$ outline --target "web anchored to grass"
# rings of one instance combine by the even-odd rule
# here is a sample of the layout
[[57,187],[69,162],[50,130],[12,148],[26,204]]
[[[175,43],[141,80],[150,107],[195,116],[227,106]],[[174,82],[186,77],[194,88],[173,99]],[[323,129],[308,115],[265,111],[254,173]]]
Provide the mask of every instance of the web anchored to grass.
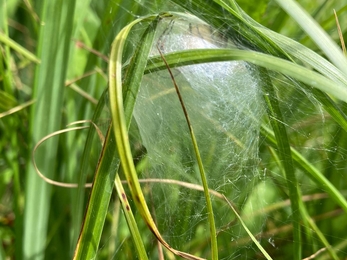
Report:
[[[99,103],[97,111],[105,107],[105,99],[109,101],[112,121],[106,133],[82,230],[75,253],[75,259],[91,258],[96,256],[114,180],[125,218],[119,218],[115,256],[125,259],[122,250],[136,254],[142,259],[174,259],[175,255],[188,259],[246,259],[280,257],[288,253],[290,259],[310,259],[319,255],[329,255],[333,260],[345,255],[344,233],[330,234],[327,221],[321,225],[316,221],[347,212],[347,203],[339,187],[343,178],[345,150],[344,146],[347,124],[344,105],[334,100],[332,96],[347,101],[346,78],[343,72],[314,52],[295,42],[258,25],[239,9],[228,7],[223,1],[206,6],[206,1],[191,1],[187,8],[204,19],[203,21],[193,15],[173,12],[139,18],[124,28],[117,36],[112,47],[109,70],[110,87]],[[209,15],[210,10],[223,8],[232,15],[216,16]],[[322,199],[325,215],[317,214]],[[91,247],[89,240],[97,241]],[[98,111],[93,121],[98,120]]]
[[[164,16],[158,22],[149,61],[145,70],[146,76],[142,79],[133,113],[138,133],[132,142],[142,145],[143,153],[137,167],[137,174],[144,178],[156,178],[164,181],[146,185],[143,196],[151,207],[151,213],[155,218],[155,225],[169,244],[184,251],[193,252],[196,245],[192,242],[186,243],[199,237],[199,243],[207,243],[213,234],[206,232],[211,211],[207,210],[203,194],[183,187],[167,185],[166,179],[182,180],[188,183],[202,184],[199,174],[199,166],[186,122],[188,114],[197,140],[197,144],[205,170],[209,187],[224,194],[239,207],[240,216],[247,220],[231,222],[229,207],[213,200],[214,208],[214,219],[217,227],[218,239],[224,242],[218,246],[219,253],[230,258],[240,255],[247,255],[252,245],[247,243],[243,246],[235,246],[231,251],[229,241],[239,241],[248,236],[249,230],[260,238],[262,233],[273,220],[272,214],[255,214],[283,196],[289,196],[292,202],[292,221],[294,229],[293,245],[298,249],[297,256],[301,255],[301,232],[300,221],[304,221],[303,230],[313,244],[315,237],[309,230],[313,229],[332,257],[337,258],[336,253],[332,251],[325,237],[311,219],[299,198],[302,191],[298,189],[299,185],[307,182],[306,175],[320,185],[327,186],[327,192],[345,209],[346,202],[340,194],[314,166],[302,159],[296,150],[290,147],[287,138],[286,129],[292,118],[297,122],[317,114],[319,126],[327,123],[322,109],[326,108],[337,113],[332,116],[336,119],[342,115],[341,111],[325,94],[300,83],[294,79],[294,70],[306,68],[273,57],[264,63],[261,57],[266,59],[266,55],[249,50],[250,45],[243,45],[237,34],[232,38],[190,15]],[[276,150],[271,150],[274,157],[279,159],[279,164],[266,164],[262,166],[258,155],[260,130],[267,143],[280,147],[278,155]],[[297,76],[298,79],[319,89],[325,89],[308,78],[316,77],[335,86],[329,79],[307,70],[307,76]],[[257,69],[254,65],[240,61],[230,61],[234,58],[246,60],[258,65],[289,75],[290,77]],[[293,124],[287,133],[309,139],[309,135]],[[269,231],[265,236],[264,246],[277,248],[277,241]],[[275,131],[271,132],[266,125],[265,108],[264,99],[268,104],[268,118]],[[298,182],[294,173],[293,163],[298,164],[305,174],[301,175]],[[199,255],[210,254],[209,247],[204,246],[199,249]],[[171,81],[172,77],[182,96],[181,102],[177,97],[177,93]],[[183,114],[180,102],[187,108],[187,114]],[[322,144],[318,143],[316,149],[313,145],[312,150],[320,149]],[[316,187],[313,183],[308,182],[309,187]],[[136,201],[137,191],[132,193]],[[135,179],[131,178],[127,180],[132,183]],[[288,60],[293,59],[287,53]],[[286,87],[286,94],[281,90]],[[263,248],[256,243],[260,250]],[[343,77],[337,76],[343,81]]]
[[[172,69],[174,79],[182,94],[182,100],[187,110],[196,138],[209,187],[222,192],[234,201],[243,200],[247,195],[246,185],[253,181],[256,175],[256,167],[259,161],[257,152],[260,121],[264,112],[258,77],[256,70],[241,60],[232,62],[220,62],[191,65]],[[203,184],[199,172],[199,168],[191,138],[180,103],[168,72],[164,70],[146,75],[143,80],[134,110],[134,115],[140,132],[142,143],[146,149],[146,163],[142,174],[147,177],[164,179],[171,178],[197,184]],[[208,212],[204,201],[203,194],[182,188],[172,187],[158,183],[150,185],[152,202],[156,208],[155,213],[158,224],[175,246],[179,246],[181,240],[190,241],[198,229],[207,229]],[[236,48],[233,44],[228,42],[204,22],[188,16],[180,19],[165,19],[160,22],[151,55],[158,55],[157,45],[163,54],[177,51],[229,47]],[[226,205],[223,211],[215,211],[214,217],[220,229],[231,221]],[[205,232],[200,235],[202,239],[208,241],[211,234]],[[161,198],[166,198],[164,205]],[[243,232],[236,228],[236,233]]]

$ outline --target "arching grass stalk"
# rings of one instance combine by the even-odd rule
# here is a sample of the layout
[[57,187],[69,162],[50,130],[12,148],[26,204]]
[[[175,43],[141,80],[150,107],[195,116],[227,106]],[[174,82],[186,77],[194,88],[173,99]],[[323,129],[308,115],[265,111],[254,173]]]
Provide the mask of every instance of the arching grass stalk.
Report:
[[190,121],[189,116],[179,89],[177,85],[171,70],[158,46],[158,51],[166,66],[171,78],[175,88],[178,97],[187,123],[197,161],[199,166],[200,176],[202,181],[206,203],[208,213],[208,217],[210,226],[211,246],[212,258],[214,260],[218,260],[218,252],[217,237],[214,218],[213,209],[210,195],[206,176],[199,150],[198,146],[192,126]]
[[[94,259],[97,254],[102,231],[106,216],[114,184],[113,184],[115,177],[117,181],[116,173],[118,169],[120,160],[115,147],[115,139],[112,122],[111,122],[108,129],[102,151],[98,163],[91,193],[80,236],[76,247],[74,259]],[[155,22],[149,24],[141,39],[142,44],[137,47],[127,70],[132,80],[127,77],[124,80],[133,92],[124,92],[124,97],[126,105],[124,109],[131,115],[125,118],[131,117],[134,100],[133,95],[139,87],[143,72],[143,68],[147,62],[148,54],[153,38],[153,34],[155,30]],[[139,259],[148,259],[135,222],[131,221],[130,210],[124,211],[128,223],[129,229],[133,238],[138,254]],[[95,117],[104,108],[105,99],[101,97]],[[116,181],[116,186],[118,194],[123,194],[120,187]],[[128,129],[130,125],[130,120],[127,120],[124,128]],[[158,16],[151,16],[152,19],[146,20],[149,22],[153,21]],[[127,209],[123,198],[121,205]],[[103,96],[104,98],[109,94],[106,91]],[[139,78],[133,75],[141,75]],[[89,145],[87,151],[91,150]],[[124,196],[119,197],[124,198]]]
[[[293,63],[284,59],[273,56],[255,51],[248,50],[228,49],[201,49],[197,50],[189,50],[172,53],[166,56],[166,60],[170,67],[176,67],[185,65],[219,61],[226,61],[241,60],[249,62],[272,71],[278,72],[318,89],[343,101],[347,102],[347,89],[342,83],[334,81],[327,77],[298,64]],[[153,57],[151,60],[150,65],[145,69],[151,71],[164,69],[165,65],[160,57]]]

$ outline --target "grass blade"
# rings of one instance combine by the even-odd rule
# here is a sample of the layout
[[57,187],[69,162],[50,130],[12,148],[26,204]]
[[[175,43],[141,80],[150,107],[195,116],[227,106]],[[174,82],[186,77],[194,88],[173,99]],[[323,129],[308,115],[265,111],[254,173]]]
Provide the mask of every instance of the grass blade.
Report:
[[[128,133],[127,130],[130,121],[126,121],[131,118],[133,107],[127,107],[127,103],[123,103],[122,63],[122,58],[125,41],[130,31],[135,24],[152,20],[158,19],[165,16],[172,16],[166,13],[159,16],[150,16],[136,20],[124,28],[116,37],[112,45],[109,70],[109,79],[110,83],[109,87],[111,111],[112,115],[112,120],[114,124],[114,133],[117,143],[118,152],[120,157],[122,168],[126,177],[135,203],[146,223],[158,240],[168,249],[175,254],[188,259],[202,259],[200,258],[174,249],[163,239],[154,222],[147,205],[139,183],[131,152]],[[138,90],[135,88],[140,86],[138,82],[132,86],[125,86],[129,87],[129,91],[136,94]],[[144,71],[147,61],[147,57],[142,69]]]
[[269,259],[273,259],[271,257],[261,245],[258,241],[253,235],[250,230],[249,230],[239,214],[238,213],[237,211],[227,198],[223,195],[224,200],[226,201],[236,216],[237,218],[240,222],[243,227],[252,240],[260,250],[262,252],[266,259],[271,260]]
[[281,161],[286,177],[287,184],[289,192],[289,197],[291,202],[292,214],[293,235],[294,239],[293,244],[293,258],[297,260],[302,259],[302,250],[301,229],[300,224],[302,217],[300,213],[300,198],[299,185],[296,179],[294,172],[293,162],[288,138],[286,129],[283,123],[284,122],[277,98],[272,85],[270,78],[266,76],[266,71],[261,70],[264,79],[264,98],[267,105],[268,116],[276,138],[279,157]]
[[141,235],[138,229],[136,221],[134,217],[125,192],[121,181],[118,174],[116,175],[115,184],[115,188],[120,199],[125,218],[126,218],[128,226],[134,242],[135,246],[137,250],[139,259],[147,260],[148,258],[146,252],[146,250],[142,241]]
[[[305,171],[310,178],[314,181],[319,184],[320,187],[324,187],[324,189],[331,197],[336,203],[342,207],[345,212],[347,212],[347,201],[341,193],[322,173],[295,149],[291,146],[291,152],[294,160],[298,167]],[[264,137],[266,137],[268,143],[273,147],[277,147],[277,142],[272,131],[263,125],[261,129],[261,132]]]
[[105,142],[102,150],[97,168],[89,201],[82,228],[75,251],[74,259],[92,259],[96,257],[107,211],[114,184],[113,181],[115,177],[116,171],[113,167],[118,167],[119,163],[118,157],[116,154],[116,150],[114,146],[114,141],[112,131],[112,126],[111,124],[105,137]]
[[40,63],[40,61],[34,54],[30,52],[26,49],[21,46],[17,43],[1,32],[0,33],[0,42],[2,42],[17,52],[21,54],[26,58],[31,61],[38,64]]
[[[81,259],[92,258],[96,256],[101,234],[107,211],[114,179],[116,178],[117,187],[123,189],[119,184],[119,177],[115,175],[116,171],[113,166],[115,165],[119,166],[119,160],[116,164],[110,159],[119,157],[116,150],[112,124],[111,123],[105,140],[103,151],[100,157],[96,175],[85,218],[83,227],[76,249],[74,259]],[[151,32],[153,29],[150,25],[148,30],[144,35],[142,42],[143,44],[137,50],[128,69],[129,77],[126,77],[125,81],[129,84],[136,84],[138,89],[141,78],[134,76],[137,70],[145,66],[147,58],[145,54],[147,51],[142,48],[148,48],[147,53],[149,52],[153,36]],[[138,233],[136,223],[133,221],[129,211],[124,211],[127,218],[130,230],[134,233],[135,244],[138,250],[140,256],[144,259],[144,247]],[[130,112],[127,123],[127,127],[129,127],[132,110],[135,100],[134,92],[129,91],[124,93],[128,108]],[[95,241],[95,246],[90,246],[88,242],[90,240]],[[120,195],[125,194],[121,189],[121,191],[117,190]],[[122,199],[121,199],[122,205],[126,208]],[[119,196],[123,199],[124,196]]]
[[[170,67],[171,67],[217,61],[222,61],[243,60],[265,68],[271,70],[281,73],[304,83],[334,96],[339,99],[347,102],[347,90],[345,86],[334,81],[318,73],[299,65],[283,59],[258,52],[246,50],[228,49],[202,49],[198,50],[192,50],[173,53],[166,56],[167,61]],[[165,65],[160,59],[160,57],[155,57],[150,60],[148,68],[145,70],[164,69]]]
[[[41,64],[36,68],[33,98],[38,101],[33,105],[31,112],[30,130],[32,134],[32,138],[31,143],[34,144],[44,136],[57,130],[60,128],[61,119],[62,99],[64,95],[64,85],[69,55],[69,48],[71,36],[75,5],[75,1],[62,2],[52,1],[44,1],[42,8],[42,21],[45,25],[40,27],[40,36],[38,44],[37,57],[41,60]],[[37,176],[33,167],[29,165],[27,172],[25,217],[24,222],[24,235],[23,239],[24,243],[24,259],[43,259],[46,243],[46,236],[51,194],[51,187]],[[57,140],[49,140],[43,148],[38,153],[36,159],[39,166],[43,172],[50,173],[46,176],[51,178],[54,174],[54,164],[52,164],[57,153]]]
[[332,62],[338,68],[347,76],[347,60],[338,46],[329,36],[317,23],[299,4],[292,0],[283,1],[279,0],[275,0],[293,19],[297,21],[300,26],[313,40],[321,49],[325,54]]
[[184,102],[179,89],[177,85],[171,70],[159,48],[157,48],[168,70],[176,91],[178,97],[185,117],[189,130],[191,138],[199,168],[201,180],[203,184],[205,198],[208,215],[209,222],[210,226],[211,246],[212,258],[214,260],[218,260],[218,252],[217,237],[215,224],[213,211],[211,198],[209,193],[209,189],[207,181],[206,175],[200,154],[200,153],[191,122],[190,121],[187,110],[184,104]]

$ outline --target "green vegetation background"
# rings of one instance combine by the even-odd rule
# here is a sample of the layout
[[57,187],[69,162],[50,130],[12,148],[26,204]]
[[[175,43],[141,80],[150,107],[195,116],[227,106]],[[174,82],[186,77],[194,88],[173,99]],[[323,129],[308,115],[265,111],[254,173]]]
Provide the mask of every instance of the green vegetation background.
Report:
[[[73,256],[90,190],[68,189],[49,185],[39,178],[34,170],[31,157],[34,145],[43,137],[65,127],[71,122],[92,118],[98,101],[108,84],[107,61],[113,40],[122,28],[140,16],[166,11],[185,11],[174,1],[119,0],[109,1],[90,0],[62,1],[43,0],[35,1],[1,0],[0,5],[0,239],[0,259],[68,259]],[[343,123],[337,123],[329,111],[316,111],[301,100],[306,98],[280,92],[279,98],[291,145],[299,150],[332,184],[342,195],[346,195],[346,159],[347,137]],[[266,208],[265,218],[252,220],[254,230],[261,231],[257,238],[269,254],[275,259],[293,259],[293,235],[287,187],[284,178],[271,175],[282,170],[277,153],[265,138],[261,137],[260,154],[262,161],[258,171],[265,176],[268,187],[262,187],[263,195],[279,198]],[[337,259],[345,259],[347,255],[347,223],[346,212],[337,201],[328,196],[324,187],[314,182],[300,171],[296,171],[302,197],[311,220],[316,223],[321,233],[332,247]],[[79,178],[87,130],[81,130],[51,138],[36,153],[37,166],[47,177],[66,182],[77,183]],[[261,24],[310,48],[319,55],[326,57],[313,41],[274,1],[258,0],[254,1],[236,1],[246,13]],[[137,255],[116,195],[113,194],[96,259],[136,259]],[[324,29],[334,41],[340,45],[333,9],[337,11],[344,39],[347,35],[346,17],[347,5],[340,0],[324,1],[300,0],[300,4]],[[245,233],[242,237],[238,233],[233,241],[228,241],[222,235],[219,240],[221,259],[231,259],[238,256],[242,259],[257,259],[263,257]],[[317,232],[311,232],[305,221],[298,224],[303,226],[301,245],[303,257],[307,257],[325,247]],[[199,229],[195,237],[190,237],[190,241],[172,240],[181,248],[189,248],[190,253],[209,258],[209,242]],[[150,259],[158,258],[157,244],[137,213],[136,219]],[[88,178],[91,182],[101,147],[100,143],[95,137],[90,156]],[[105,134],[110,117],[109,113],[102,113],[98,122]],[[251,200],[255,206],[258,198],[251,189],[258,187],[253,183],[248,187]],[[276,185],[276,194],[267,194],[266,189]],[[325,250],[319,254],[320,259],[331,259]],[[345,104],[337,101],[340,111],[346,111]],[[166,259],[176,259],[170,253],[165,252]],[[214,17],[223,17],[225,13],[214,13]],[[239,204],[245,215],[248,209]],[[14,108],[19,108],[16,112],[6,114]]]

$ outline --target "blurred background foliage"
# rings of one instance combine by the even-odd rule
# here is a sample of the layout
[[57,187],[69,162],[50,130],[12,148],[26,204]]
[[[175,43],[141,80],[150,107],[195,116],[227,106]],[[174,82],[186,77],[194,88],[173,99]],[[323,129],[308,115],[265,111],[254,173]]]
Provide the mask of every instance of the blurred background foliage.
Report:
[[[33,168],[31,155],[34,145],[43,137],[55,131],[65,128],[67,124],[78,120],[91,119],[96,108],[96,104],[107,86],[107,61],[113,39],[122,28],[138,17],[163,11],[184,11],[183,8],[168,0],[73,0],[69,1],[53,0],[0,0],[0,253],[0,259],[67,259],[72,257],[81,227],[81,220],[86,206],[89,190],[66,189],[49,185],[37,176]],[[346,133],[319,106],[308,105],[306,96],[297,92],[277,74],[272,78],[288,87],[288,92],[281,97],[283,114],[293,146],[297,148],[346,196]],[[243,209],[244,216],[254,214],[248,222],[255,233],[262,231],[261,240],[265,248],[274,259],[291,259],[292,242],[291,227],[288,220],[289,210],[284,177],[278,177],[281,168],[274,152],[260,136],[260,156],[259,175],[264,177],[263,182],[249,184],[248,202]],[[60,135],[45,143],[36,156],[38,166],[45,175],[59,181],[78,182],[87,130]],[[298,176],[304,200],[307,204],[307,210],[343,260],[347,255],[346,240],[347,217],[340,207],[327,198],[326,193],[299,171]],[[302,30],[274,1],[263,0],[249,1],[236,1],[247,14],[264,26],[299,42],[321,55],[320,50]],[[117,197],[113,194],[100,245],[97,259],[137,259]],[[298,1],[336,42],[340,44],[334,13],[334,8],[340,21],[343,37],[347,40],[347,5],[342,0],[300,0]],[[237,234],[231,241],[221,239],[220,244],[223,260],[239,257],[243,259],[257,259],[261,257],[246,235]],[[172,238],[173,243],[179,245],[185,244],[195,254],[208,256],[208,241],[201,235],[205,232],[200,225],[189,241],[181,241],[181,237]],[[151,260],[158,258],[157,244],[143,222],[139,227]],[[101,149],[100,140],[94,139],[89,161],[88,181],[93,181],[93,173]],[[304,234],[303,256],[310,256],[323,246],[308,234]],[[107,111],[103,111],[97,123],[105,134],[110,117]],[[266,213],[257,219],[253,206],[261,205],[259,199],[271,203],[264,205]],[[181,196],[189,196],[193,206],[196,191],[188,191]],[[172,227],[183,233],[189,222]],[[166,259],[176,259],[167,252]],[[342,110],[346,111],[345,104],[340,103]],[[136,215],[136,219],[141,223],[140,217]]]

